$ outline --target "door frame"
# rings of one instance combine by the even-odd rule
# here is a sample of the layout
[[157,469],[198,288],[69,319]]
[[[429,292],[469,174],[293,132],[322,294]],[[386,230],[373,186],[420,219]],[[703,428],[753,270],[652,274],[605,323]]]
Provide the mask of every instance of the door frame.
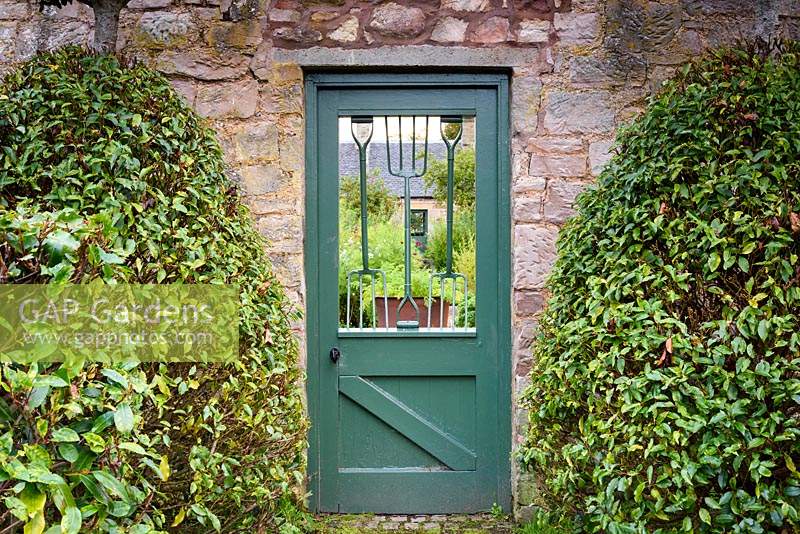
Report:
[[306,290],[306,394],[308,415],[311,421],[308,440],[307,490],[311,492],[308,505],[314,512],[320,508],[320,433],[315,423],[319,421],[321,364],[326,363],[319,340],[320,309],[319,292],[318,232],[320,203],[318,192],[319,161],[316,150],[318,127],[318,93],[320,89],[376,88],[385,89],[394,87],[401,88],[493,88],[497,94],[497,117],[498,139],[497,154],[498,200],[498,293],[505,296],[498,308],[498,343],[497,368],[500,379],[498,386],[498,407],[508,407],[497,414],[497,477],[496,488],[499,504],[509,512],[511,500],[512,383],[511,358],[511,292],[510,132],[509,77],[507,73],[488,72],[478,73],[410,73],[312,72],[305,75],[305,202],[304,259]]

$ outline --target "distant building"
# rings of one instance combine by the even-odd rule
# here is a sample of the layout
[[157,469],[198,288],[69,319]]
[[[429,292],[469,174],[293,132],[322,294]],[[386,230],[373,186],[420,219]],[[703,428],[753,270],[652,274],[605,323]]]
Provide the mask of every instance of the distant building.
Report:
[[[434,200],[432,190],[425,187],[424,178],[417,178],[410,181],[412,218],[412,235],[424,246],[427,240],[428,232],[433,222],[443,219],[445,215],[445,207]],[[384,183],[391,192],[401,200],[404,194],[404,179],[390,174],[388,170],[386,142],[375,142],[369,144],[367,148],[367,172],[370,177],[377,175]],[[339,176],[359,176],[359,156],[357,146],[352,142],[339,144]],[[446,159],[446,148],[443,142],[437,142],[428,144],[428,152],[429,164],[433,159]],[[393,170],[398,169],[399,148],[398,143],[390,143],[390,147]],[[411,163],[406,151],[404,161],[405,169]],[[417,162],[418,168],[422,167],[423,162],[420,158]],[[418,144],[418,152],[422,151],[422,146]],[[408,145],[406,142],[403,147],[405,151]]]

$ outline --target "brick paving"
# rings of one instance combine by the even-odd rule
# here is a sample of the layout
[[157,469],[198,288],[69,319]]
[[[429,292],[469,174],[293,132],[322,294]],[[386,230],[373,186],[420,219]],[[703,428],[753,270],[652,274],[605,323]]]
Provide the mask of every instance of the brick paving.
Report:
[[514,530],[512,521],[507,517],[500,517],[490,514],[460,515],[375,515],[371,514],[355,515],[328,514],[319,516],[317,533],[322,534],[373,534],[386,532],[430,534],[512,534]]

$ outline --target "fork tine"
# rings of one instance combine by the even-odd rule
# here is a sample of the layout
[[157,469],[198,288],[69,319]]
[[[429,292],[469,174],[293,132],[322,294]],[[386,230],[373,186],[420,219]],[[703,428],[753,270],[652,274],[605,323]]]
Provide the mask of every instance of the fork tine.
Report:
[[363,329],[363,273],[359,273],[359,329]]
[[371,273],[370,277],[371,283],[370,282],[371,290],[371,300],[370,304],[372,309],[372,321],[371,325],[373,329],[377,327],[376,317],[375,294],[376,296],[375,287],[375,282],[376,282],[374,273]]
[[346,308],[346,328],[350,330],[350,321],[351,307],[350,298],[351,288],[352,272],[347,274],[347,279],[346,283],[347,285]]

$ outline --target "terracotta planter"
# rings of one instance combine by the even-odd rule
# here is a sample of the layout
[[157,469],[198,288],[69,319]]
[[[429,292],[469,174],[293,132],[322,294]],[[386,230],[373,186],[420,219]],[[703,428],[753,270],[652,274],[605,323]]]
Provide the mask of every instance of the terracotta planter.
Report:
[[[448,325],[448,316],[450,307],[446,302],[443,312],[443,325],[439,324],[441,300],[434,298],[431,313],[431,323],[430,327],[436,328]],[[397,308],[402,298],[398,297],[387,297],[389,329],[396,327],[397,317]],[[428,327],[428,310],[425,297],[415,297],[414,299],[419,309],[419,325],[421,328]],[[375,302],[378,325],[379,329],[387,327],[385,323],[384,302],[384,298],[376,297]],[[414,308],[408,302],[401,311],[400,320],[415,320]]]

